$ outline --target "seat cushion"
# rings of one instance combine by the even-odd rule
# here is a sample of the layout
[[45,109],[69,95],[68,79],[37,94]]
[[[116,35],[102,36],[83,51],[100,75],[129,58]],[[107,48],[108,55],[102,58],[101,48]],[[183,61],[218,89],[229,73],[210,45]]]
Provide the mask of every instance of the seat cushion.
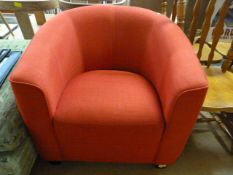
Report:
[[155,90],[149,82],[140,75],[124,71],[102,70],[97,70],[84,73],[71,80],[65,89],[58,105],[56,113],[54,117],[54,123],[56,135],[61,148],[64,160],[73,160],[115,162],[127,162],[152,163],[156,154],[164,126],[160,103]]

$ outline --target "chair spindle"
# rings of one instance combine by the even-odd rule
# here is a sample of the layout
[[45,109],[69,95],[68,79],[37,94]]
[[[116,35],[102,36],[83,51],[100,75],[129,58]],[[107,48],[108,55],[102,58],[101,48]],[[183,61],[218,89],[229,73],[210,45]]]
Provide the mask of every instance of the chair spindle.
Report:
[[167,0],[163,0],[162,3],[162,10],[161,8],[162,15],[163,13],[166,17],[167,13],[167,9],[168,5]]
[[177,3],[177,24],[182,30],[184,29],[185,17],[185,8],[186,4],[185,0],[178,0]]
[[233,60],[233,42],[232,40],[231,46],[226,57],[226,61],[225,59],[222,65],[222,72],[224,73],[228,70],[229,70],[232,64]]
[[215,8],[216,0],[211,0],[208,6],[206,13],[206,15],[202,28],[201,36],[199,40],[199,47],[197,55],[200,61],[202,55],[202,51],[207,37],[210,26],[211,18]]
[[173,5],[172,18],[172,20],[174,23],[177,15],[177,0],[174,0]]
[[225,0],[222,8],[220,12],[220,14],[219,19],[213,32],[213,39],[211,49],[211,51],[208,58],[207,66],[208,68],[211,64],[214,56],[214,52],[215,50],[221,35],[224,33],[224,20],[228,12],[229,7],[231,2],[231,0]]
[[197,0],[194,7],[193,11],[193,15],[191,24],[189,37],[191,43],[193,44],[196,33],[198,20],[199,16],[200,9],[202,1],[203,0]]

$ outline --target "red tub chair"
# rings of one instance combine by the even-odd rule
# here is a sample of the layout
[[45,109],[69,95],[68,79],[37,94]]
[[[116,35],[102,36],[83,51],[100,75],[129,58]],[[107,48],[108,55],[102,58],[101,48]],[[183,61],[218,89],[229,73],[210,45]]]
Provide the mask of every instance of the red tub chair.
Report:
[[168,164],[174,163],[182,152],[194,125],[204,99],[207,89],[207,80],[189,41],[180,29],[166,17],[152,11],[133,7],[106,6],[100,6],[84,7],[63,12],[52,19],[43,26],[33,39],[10,78],[17,103],[23,118],[30,132],[38,151],[43,158],[50,161],[88,161],[134,163]]

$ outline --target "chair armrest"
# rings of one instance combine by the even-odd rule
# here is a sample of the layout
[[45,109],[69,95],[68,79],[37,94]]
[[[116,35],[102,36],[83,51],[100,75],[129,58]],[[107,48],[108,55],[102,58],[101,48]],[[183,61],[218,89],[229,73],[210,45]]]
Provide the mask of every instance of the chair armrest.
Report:
[[33,85],[27,84],[22,83],[24,82],[16,82],[13,80],[11,80],[11,84],[16,98],[17,105],[23,118],[24,122],[29,130],[35,144],[36,148],[41,154],[45,160],[62,160],[61,153],[55,137],[53,128],[52,121],[49,115],[47,102],[43,93],[39,88]]
[[[78,41],[72,19],[68,17],[66,17],[67,13],[64,13],[57,16],[46,23],[35,36],[26,50],[16,68],[11,75],[10,79],[19,109],[26,124],[32,134],[38,148],[42,155],[46,156],[46,160],[60,160],[61,156],[58,145],[55,138],[52,124],[52,120],[61,95],[69,80],[77,74],[82,72],[82,58],[79,51]],[[57,28],[53,26],[58,26]]]
[[[19,82],[23,84],[26,84],[37,87],[42,91],[46,99],[48,104],[48,108],[50,116],[53,116],[55,112],[56,106],[63,91],[68,81],[73,77],[79,73],[83,72],[82,61],[82,56],[80,55],[80,51],[78,41],[76,37],[76,33],[73,22],[71,18],[67,17],[68,13],[63,13],[58,15],[43,25],[39,31],[35,36],[26,50],[16,68],[11,75],[10,80],[14,82]],[[53,26],[60,26],[56,27]]]
[[158,93],[160,98],[166,127],[161,142],[160,149],[154,161],[159,164],[169,164],[175,161],[182,151],[191,132],[199,113],[207,91],[208,85],[207,79],[204,73],[189,41],[183,32],[175,24],[165,17],[163,17],[156,20],[148,41],[148,47],[145,58],[146,60],[143,66],[143,71],[146,77],[151,81]]

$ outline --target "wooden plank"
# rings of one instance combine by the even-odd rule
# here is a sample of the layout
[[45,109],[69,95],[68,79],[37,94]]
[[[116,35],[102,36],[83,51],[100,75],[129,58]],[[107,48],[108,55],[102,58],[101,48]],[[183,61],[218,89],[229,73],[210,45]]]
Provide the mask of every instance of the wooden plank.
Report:
[[29,17],[27,12],[16,12],[15,14],[19,25],[23,34],[24,38],[27,39],[32,39],[34,35],[34,33],[31,22],[30,21]]

